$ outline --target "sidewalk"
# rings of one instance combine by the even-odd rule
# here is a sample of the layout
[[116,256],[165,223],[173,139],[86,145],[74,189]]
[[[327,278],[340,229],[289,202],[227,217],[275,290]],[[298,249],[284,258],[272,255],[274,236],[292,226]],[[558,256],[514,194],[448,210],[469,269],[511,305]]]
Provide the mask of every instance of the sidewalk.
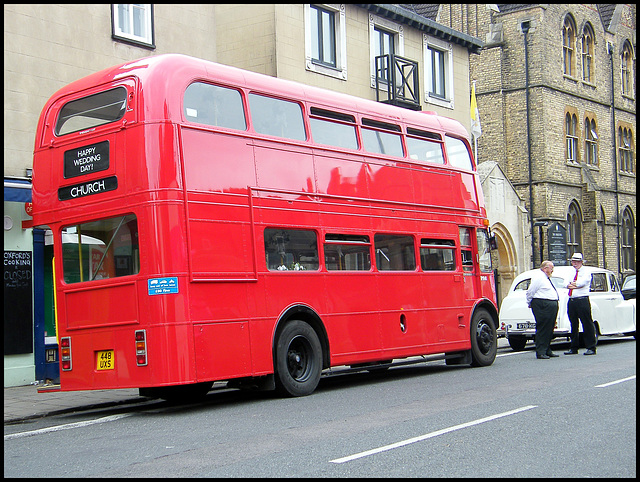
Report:
[[107,407],[127,403],[138,403],[149,399],[138,395],[138,389],[99,390],[68,392],[55,391],[51,392],[38,393],[36,386],[28,385],[26,386],[4,388],[4,424],[13,423],[25,420],[56,414],[101,407]]

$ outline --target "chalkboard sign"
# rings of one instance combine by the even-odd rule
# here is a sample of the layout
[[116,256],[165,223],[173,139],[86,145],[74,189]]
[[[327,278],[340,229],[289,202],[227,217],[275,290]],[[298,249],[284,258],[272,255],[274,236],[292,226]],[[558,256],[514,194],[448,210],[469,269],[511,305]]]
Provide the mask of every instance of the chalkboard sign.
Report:
[[32,292],[32,251],[4,251],[4,355],[25,354],[33,352]]
[[549,260],[553,262],[555,266],[564,266],[568,265],[568,261],[566,235],[566,229],[560,223],[554,223],[549,228],[547,232],[548,238],[548,244]]

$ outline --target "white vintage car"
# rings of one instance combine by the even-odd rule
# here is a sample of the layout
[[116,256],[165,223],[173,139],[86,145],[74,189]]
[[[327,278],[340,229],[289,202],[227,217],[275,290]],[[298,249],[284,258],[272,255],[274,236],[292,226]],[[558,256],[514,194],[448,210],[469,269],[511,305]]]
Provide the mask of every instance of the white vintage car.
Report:
[[[605,269],[584,266],[592,272],[592,280],[589,294],[592,312],[592,317],[596,326],[597,336],[608,335],[629,335],[635,337],[636,333],[635,303],[631,303],[623,298],[620,287],[613,272]],[[523,350],[527,341],[535,338],[535,319],[531,310],[526,303],[526,292],[529,286],[532,274],[537,270],[529,270],[517,276],[511,286],[508,294],[504,299],[501,305],[499,315],[499,329],[507,338],[510,346],[516,351]],[[558,315],[554,330],[554,337],[569,337],[571,329],[567,312],[568,290],[563,287],[565,281],[573,278],[575,271],[571,266],[559,266],[554,269],[551,278],[559,293],[560,298]],[[580,333],[583,327],[580,322]]]

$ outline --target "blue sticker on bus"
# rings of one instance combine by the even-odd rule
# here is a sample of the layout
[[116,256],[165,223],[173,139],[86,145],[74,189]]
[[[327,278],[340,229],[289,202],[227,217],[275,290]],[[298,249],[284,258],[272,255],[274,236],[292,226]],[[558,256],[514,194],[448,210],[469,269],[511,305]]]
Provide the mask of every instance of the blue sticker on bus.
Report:
[[178,277],[164,277],[162,278],[154,278],[148,280],[148,295],[152,295],[173,294],[178,293]]

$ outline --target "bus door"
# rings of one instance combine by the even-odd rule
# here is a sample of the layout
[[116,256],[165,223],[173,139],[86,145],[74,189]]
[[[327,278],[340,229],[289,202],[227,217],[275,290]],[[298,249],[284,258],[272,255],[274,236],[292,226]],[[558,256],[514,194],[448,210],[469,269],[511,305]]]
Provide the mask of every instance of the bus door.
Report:
[[460,227],[461,260],[463,271],[465,299],[473,303],[481,297],[496,301],[495,289],[492,280],[491,256],[488,231],[484,229],[477,229],[469,227]]
[[474,228],[468,227],[460,227],[459,232],[461,255],[461,263],[463,271],[464,294],[467,301],[473,302],[478,298],[479,290],[478,280],[476,274],[477,265],[474,254],[474,247],[473,243],[474,237]]

